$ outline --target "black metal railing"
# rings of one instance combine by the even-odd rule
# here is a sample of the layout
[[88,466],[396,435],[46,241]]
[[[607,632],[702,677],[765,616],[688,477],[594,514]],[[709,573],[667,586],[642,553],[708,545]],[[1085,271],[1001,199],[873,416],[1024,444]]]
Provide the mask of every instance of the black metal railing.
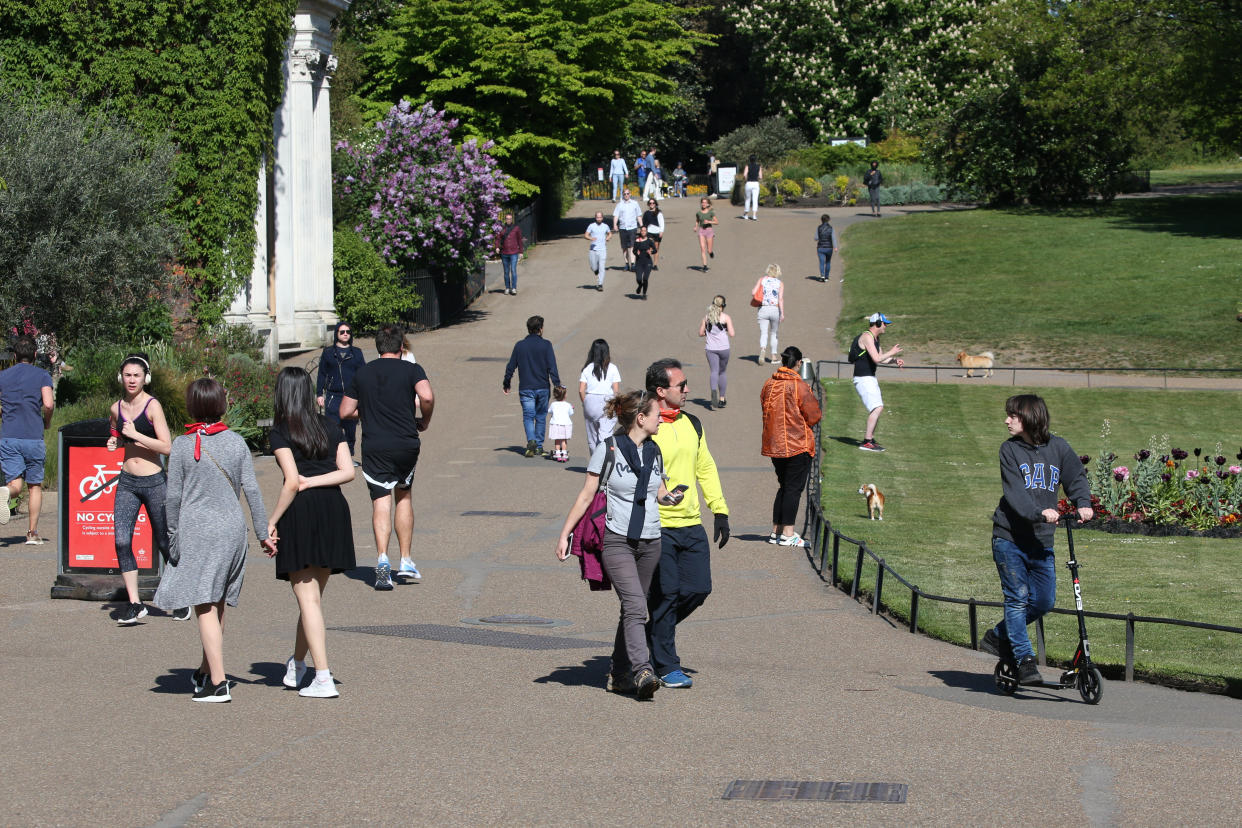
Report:
[[[1017,385],[1017,375],[1022,374],[1053,374],[1084,377],[1086,387],[1111,387],[1111,384],[1099,385],[1098,376],[1124,375],[1160,377],[1162,387],[1168,388],[1169,377],[1222,377],[1231,378],[1242,377],[1242,368],[1201,368],[1155,367],[1133,368],[1111,367],[1082,367],[1078,368],[1023,366],[999,366],[991,369],[992,376],[1009,374],[1010,385]],[[962,379],[965,369],[956,365],[915,365],[907,364],[901,369],[905,378],[915,380],[928,376],[931,382],[940,383],[942,374],[949,378]],[[833,366],[835,378],[852,377],[853,364],[843,360],[822,360],[816,363],[816,373],[823,377],[820,366]],[[984,369],[972,369],[976,378],[985,373]],[[1097,379],[1097,385],[1092,385],[1093,374]]]
[[[821,448],[816,454],[806,488],[806,513],[802,535],[807,541],[806,554],[813,568],[822,579],[844,590],[844,581],[841,577],[841,542],[854,547],[852,566],[853,571],[848,590],[851,598],[857,599],[860,594],[864,564],[868,558],[876,565],[876,575],[870,599],[871,613],[877,615],[885,607],[882,597],[887,575],[910,592],[909,631],[917,634],[921,600],[967,606],[971,649],[979,650],[978,607],[1003,608],[1003,602],[939,595],[924,591],[904,577],[862,540],[850,537],[833,528],[822,508],[822,458],[821,421],[815,428],[816,445]],[[1163,617],[1090,611],[1084,611],[1085,617],[1126,622],[1124,677],[1126,681],[1134,680],[1134,647],[1137,624],[1161,624],[1242,635],[1242,628],[1218,624]],[[823,410],[823,386],[820,380],[819,366],[832,363],[820,362],[811,368],[809,361],[804,364],[803,375],[811,385]],[[1046,665],[1044,625],[1041,619],[1036,622],[1036,645],[1039,664]],[[1075,616],[1076,610],[1054,607],[1052,613]]]

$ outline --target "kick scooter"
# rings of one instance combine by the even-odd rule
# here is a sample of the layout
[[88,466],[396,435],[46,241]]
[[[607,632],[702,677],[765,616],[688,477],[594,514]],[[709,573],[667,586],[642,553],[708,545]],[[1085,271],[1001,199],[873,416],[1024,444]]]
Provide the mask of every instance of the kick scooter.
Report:
[[[1044,682],[1039,685],[1027,685],[1052,689],[1066,689],[1076,686],[1084,702],[1094,705],[1099,703],[1103,695],[1102,677],[1098,669],[1092,664],[1081,595],[1081,587],[1078,572],[1080,565],[1076,558],[1071,523],[1077,516],[1067,515],[1064,519],[1067,534],[1068,558],[1066,565],[1072,575],[1079,635],[1079,644],[1069,668],[1062,673],[1059,682]],[[1017,664],[1011,657],[999,661],[994,670],[994,679],[997,688],[1008,696],[1014,694],[1019,689]]]

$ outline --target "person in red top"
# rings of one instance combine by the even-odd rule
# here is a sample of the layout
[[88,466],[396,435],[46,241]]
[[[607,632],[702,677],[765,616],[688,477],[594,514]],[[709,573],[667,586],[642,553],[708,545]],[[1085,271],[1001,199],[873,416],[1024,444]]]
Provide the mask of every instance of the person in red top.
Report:
[[768,540],[772,543],[787,546],[803,547],[807,544],[794,530],[802,491],[806,484],[816,447],[813,427],[822,420],[822,412],[813,392],[796,370],[802,360],[802,351],[790,345],[781,354],[781,366],[765,383],[760,394],[763,420],[762,454],[771,458],[778,480],[778,489],[773,506],[773,531]]
[[517,295],[517,262],[524,252],[525,243],[521,230],[515,223],[514,215],[510,212],[504,215],[504,224],[497,234],[494,246],[496,254],[500,256],[503,266],[505,289],[506,295]]

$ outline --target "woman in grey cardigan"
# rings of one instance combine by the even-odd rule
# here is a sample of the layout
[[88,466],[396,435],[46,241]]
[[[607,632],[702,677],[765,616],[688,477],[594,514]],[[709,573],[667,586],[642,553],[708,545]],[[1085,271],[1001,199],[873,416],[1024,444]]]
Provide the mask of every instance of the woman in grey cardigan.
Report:
[[166,568],[152,603],[163,609],[194,606],[202,645],[202,661],[193,676],[195,702],[231,702],[230,687],[223,668],[222,626],[225,604],[236,607],[243,579],[248,545],[246,521],[241,508],[239,490],[245,491],[253,525],[269,557],[275,554],[275,543],[267,537],[267,518],[248,449],[243,439],[220,422],[227,408],[227,395],[215,379],[202,378],[191,383],[186,392],[187,411],[197,422],[186,425],[186,433],[173,441],[169,462],[166,508],[169,532],[179,554],[177,566]]

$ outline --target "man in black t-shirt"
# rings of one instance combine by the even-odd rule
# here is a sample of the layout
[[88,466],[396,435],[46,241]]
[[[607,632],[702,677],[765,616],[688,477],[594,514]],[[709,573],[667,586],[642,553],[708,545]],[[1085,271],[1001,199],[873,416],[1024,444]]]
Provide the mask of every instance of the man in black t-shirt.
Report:
[[[411,549],[414,518],[410,489],[420,451],[420,433],[428,428],[434,407],[434,395],[423,366],[401,360],[403,333],[397,326],[385,325],[377,334],[375,340],[380,356],[357,371],[344,393],[340,408],[341,419],[360,418],[362,423],[362,472],[371,495],[373,510],[372,519],[378,553],[375,590],[393,589],[392,574],[387,552],[391,531],[395,526],[401,558],[397,578],[418,580],[422,577],[411,558]],[[421,418],[416,415],[416,403],[421,411]]]

